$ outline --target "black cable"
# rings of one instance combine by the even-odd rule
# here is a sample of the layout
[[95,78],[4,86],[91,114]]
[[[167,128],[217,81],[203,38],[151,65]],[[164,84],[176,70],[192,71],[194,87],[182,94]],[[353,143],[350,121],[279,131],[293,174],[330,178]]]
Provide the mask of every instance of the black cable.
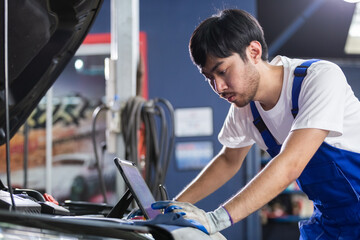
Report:
[[[160,135],[160,146],[161,150],[159,154],[158,159],[156,163],[156,169],[154,177],[155,177],[154,182],[153,189],[157,188],[165,182],[166,175],[169,163],[173,152],[174,140],[174,124],[173,109],[171,105],[167,100],[159,98],[154,99],[156,112],[159,117],[160,121],[160,126],[161,130]],[[168,112],[170,120],[167,119],[166,116],[165,109]],[[171,127],[171,131],[168,131],[169,127]],[[171,123],[167,124],[168,121]],[[162,170],[165,169],[165,171]]]
[[10,119],[9,112],[9,87],[8,56],[8,0],[5,0],[4,3],[4,54],[5,58],[4,60],[5,70],[4,68],[5,76],[5,107],[6,129],[6,165],[7,179],[8,189],[9,191],[12,204],[12,210],[16,212],[16,208],[14,199],[13,194],[13,190],[11,186],[11,179],[10,174],[11,170],[10,165],[10,128],[9,117]]
[[94,152],[96,168],[97,168],[99,181],[101,190],[104,200],[105,203],[107,203],[106,188],[103,175],[102,169],[100,163],[97,149],[96,136],[96,121],[98,116],[101,111],[109,109],[104,105],[99,105],[101,106],[96,107],[92,115],[92,140]]
[[155,119],[156,113],[155,104],[153,100],[149,100],[146,104],[143,109],[143,120],[145,125],[146,145],[146,149],[145,162],[146,172],[145,177],[146,181],[154,195],[156,194],[156,182],[157,181],[153,180],[155,175],[157,174],[156,170],[157,162],[159,161],[160,151],[158,140],[156,123]]
[[150,167],[151,163],[150,159],[155,159],[157,158],[156,153],[154,157],[153,155],[155,152],[153,144],[155,141],[156,140],[152,139],[153,135],[151,134],[149,134],[153,131],[151,130],[152,124],[150,124],[149,116],[149,112],[145,111],[143,111],[142,114],[143,121],[145,126],[145,137],[146,147],[145,160],[144,158],[146,168],[145,171],[145,180],[151,190],[150,181],[151,181],[150,172],[151,168]]
[[137,144],[138,140],[138,129],[139,131],[141,121],[139,120],[140,118],[141,110],[145,102],[145,100],[140,97],[132,97],[126,102],[124,107],[121,111],[121,128],[125,145],[125,158],[135,163],[140,167],[139,164],[140,162],[138,158]]
[[[165,105],[168,111],[170,119],[170,124],[171,130],[169,133],[169,142],[167,150],[167,154],[164,159],[168,159],[163,163],[165,164],[164,168],[167,169],[172,155],[175,143],[175,129],[174,110],[172,105],[168,100],[161,98],[156,98],[155,101],[158,102],[159,102]],[[167,173],[166,171],[164,175],[163,173],[163,177],[160,181],[163,183],[165,181],[166,173]]]
[[169,101],[159,98],[147,101],[138,96],[128,99],[121,111],[121,125],[125,147],[125,157],[126,159],[136,163],[138,167],[142,168],[138,155],[138,132],[142,124],[145,126],[145,147],[146,145],[144,178],[155,197],[159,194],[159,185],[164,183],[169,163],[173,152],[174,142],[174,111],[172,106]]
[[164,175],[164,171],[162,171],[162,167],[164,162],[166,161],[165,156],[165,154],[167,150],[166,142],[167,138],[167,126],[166,122],[165,113],[163,109],[159,106],[155,104],[155,109],[157,114],[159,118],[160,124],[159,129],[160,127],[159,138],[159,143],[158,147],[159,151],[158,156],[154,164],[154,174],[153,179],[154,177],[153,184],[153,191],[157,190],[159,185],[162,184],[161,180],[163,179],[161,175]]

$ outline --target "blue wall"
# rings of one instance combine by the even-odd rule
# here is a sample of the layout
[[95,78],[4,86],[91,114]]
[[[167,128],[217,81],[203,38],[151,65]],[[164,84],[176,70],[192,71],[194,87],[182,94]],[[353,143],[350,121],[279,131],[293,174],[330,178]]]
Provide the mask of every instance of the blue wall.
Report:
[[[146,32],[148,40],[149,90],[150,98],[157,97],[161,97],[169,100],[175,108],[200,107],[211,107],[213,110],[214,135],[210,137],[186,138],[177,138],[177,142],[204,140],[213,142],[215,154],[222,148],[217,139],[217,135],[221,127],[228,110],[229,104],[214,94],[198,70],[192,63],[189,56],[188,45],[189,39],[194,29],[201,21],[215,13],[220,9],[234,7],[241,8],[255,14],[256,7],[254,0],[240,1],[224,1],[208,0],[177,0],[173,1],[163,0],[152,1],[144,0],[140,0],[140,30]],[[236,192],[245,184],[240,172],[233,180],[229,182],[221,189],[215,193],[209,198],[202,201],[196,205],[206,210],[212,210]],[[170,197],[174,197],[179,192],[200,172],[198,171],[178,171],[176,166],[174,158],[169,167],[166,184]],[[242,223],[223,232],[228,239],[240,239],[244,235]]]

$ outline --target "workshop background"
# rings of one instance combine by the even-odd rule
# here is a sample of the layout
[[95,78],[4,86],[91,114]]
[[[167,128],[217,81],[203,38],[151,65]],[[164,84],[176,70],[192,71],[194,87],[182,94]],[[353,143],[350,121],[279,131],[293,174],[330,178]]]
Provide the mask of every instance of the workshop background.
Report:
[[[224,8],[241,8],[256,16],[263,27],[269,48],[270,59],[278,54],[292,57],[328,59],[338,64],[344,72],[356,95],[360,97],[360,52],[351,53],[348,45],[345,53],[345,45],[349,42],[348,35],[350,26],[360,8],[355,4],[337,0],[223,0],[177,0],[173,1],[161,0],[151,1],[139,0],[139,18],[142,88],[139,94],[146,99],[162,98],[167,100],[173,105],[175,116],[175,142],[164,183],[171,199],[186,186],[221,148],[217,136],[229,107],[227,102],[219,99],[190,60],[188,49],[189,39],[194,29],[201,21]],[[92,140],[92,116],[94,109],[104,101],[105,90],[104,61],[110,54],[111,11],[110,0],[105,0],[99,15],[82,47],[53,86],[54,93],[53,140],[53,196],[60,201],[67,199],[97,202],[103,201],[94,164]],[[298,239],[297,221],[311,214],[312,205],[294,184],[270,204],[247,219],[222,232],[227,239]],[[43,178],[45,169],[45,109],[46,103],[44,99],[29,118],[27,123],[11,141],[12,178],[15,186],[45,190]],[[239,173],[220,189],[208,198],[196,204],[205,210],[212,210],[239,190],[267,161],[266,155],[253,147],[244,166]],[[101,152],[104,159],[104,175],[109,203],[115,203],[119,198],[115,191],[114,184],[117,172],[110,157],[106,158],[104,152]],[[105,130],[106,126],[105,116],[100,116],[96,126],[96,141],[100,144],[106,144]],[[29,166],[28,181],[24,183],[23,168],[25,134],[31,143],[27,148]],[[65,172],[72,172],[66,180],[54,176],[61,176]],[[0,171],[1,179],[5,177],[5,166],[1,165]],[[0,157],[4,158],[5,154],[4,145],[0,149]],[[99,48],[95,53],[90,51],[94,46]],[[359,24],[360,17],[356,17]]]

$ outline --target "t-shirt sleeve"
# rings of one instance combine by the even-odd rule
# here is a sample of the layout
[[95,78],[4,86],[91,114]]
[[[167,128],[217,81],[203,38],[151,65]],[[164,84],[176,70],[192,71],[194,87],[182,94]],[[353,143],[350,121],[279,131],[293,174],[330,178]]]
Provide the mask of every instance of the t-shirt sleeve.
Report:
[[247,134],[246,125],[246,110],[237,108],[232,105],[230,108],[221,130],[219,133],[218,138],[219,142],[223,145],[230,148],[238,148],[248,146],[254,144],[254,140]]
[[312,128],[322,129],[331,131],[328,136],[331,137],[342,135],[343,129],[344,105],[347,86],[348,85],[344,74],[338,66],[329,62],[318,62],[318,66],[309,67],[307,76],[303,81],[299,98],[299,112],[292,126],[292,131],[297,129]]

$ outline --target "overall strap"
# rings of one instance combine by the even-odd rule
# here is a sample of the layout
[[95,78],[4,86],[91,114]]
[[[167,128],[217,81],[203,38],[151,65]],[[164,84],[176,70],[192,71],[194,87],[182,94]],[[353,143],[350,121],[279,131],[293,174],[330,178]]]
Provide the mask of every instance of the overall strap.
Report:
[[271,157],[275,157],[280,151],[281,147],[276,141],[274,137],[269,130],[261,117],[256,107],[254,102],[252,101],[250,104],[251,109],[254,120],[253,122],[256,127],[259,131],[268,149],[267,150]]
[[[264,122],[259,113],[253,100],[250,104],[251,110],[254,120],[253,122],[255,126],[259,131],[268,149],[267,150],[271,157],[275,157],[280,151],[281,145],[276,142],[276,140]],[[308,67],[313,63],[319,61],[318,59],[313,59],[304,62],[295,69],[294,74],[294,79],[292,91],[292,108],[291,112],[295,119],[298,112],[298,100],[302,82],[307,73]]]
[[292,108],[291,112],[294,118],[297,116],[299,110],[298,105],[298,100],[301,88],[301,85],[307,73],[307,70],[310,65],[315,62],[319,61],[319,59],[313,59],[306,61],[297,67],[296,68],[294,72],[294,77],[292,91]]

